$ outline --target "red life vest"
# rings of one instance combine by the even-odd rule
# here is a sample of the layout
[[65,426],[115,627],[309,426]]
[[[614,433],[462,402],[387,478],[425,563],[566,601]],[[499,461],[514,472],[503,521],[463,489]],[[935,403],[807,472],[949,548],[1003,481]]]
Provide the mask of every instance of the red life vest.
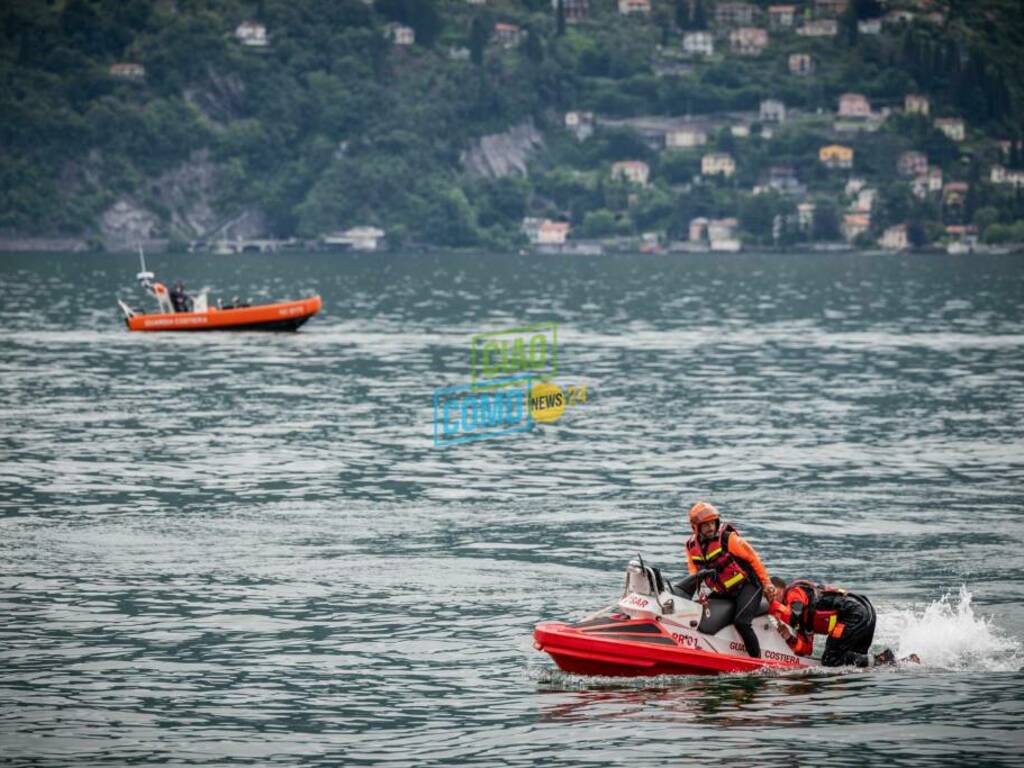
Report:
[[721,593],[730,593],[740,588],[748,576],[735,557],[729,553],[725,540],[728,533],[738,533],[730,523],[720,525],[717,537],[708,544],[706,548],[702,548],[698,536],[693,535],[686,542],[687,553],[698,570],[712,569],[716,572],[713,577],[705,578],[705,582],[711,590]]
[[800,579],[791,583],[786,590],[782,602],[788,605],[792,599],[791,591],[796,588],[802,590],[808,598],[803,614],[802,627],[794,628],[824,635],[830,635],[836,632],[839,616],[839,611],[834,609],[822,609],[818,608],[819,601],[826,596],[844,596],[848,591],[842,588],[829,585],[819,585],[808,580]]

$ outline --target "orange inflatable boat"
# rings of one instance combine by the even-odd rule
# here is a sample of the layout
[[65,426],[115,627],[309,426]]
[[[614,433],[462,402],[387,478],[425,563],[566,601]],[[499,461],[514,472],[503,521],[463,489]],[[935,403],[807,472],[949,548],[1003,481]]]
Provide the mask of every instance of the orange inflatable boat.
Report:
[[122,305],[128,329],[134,331],[193,331],[216,330],[253,330],[292,331],[297,329],[322,308],[322,302],[319,295],[304,299],[263,305],[223,308],[211,307],[203,311],[139,314]]
[[175,284],[174,291],[169,291],[163,283],[156,281],[154,273],[147,270],[141,246],[139,252],[141,271],[136,275],[141,287],[157,301],[159,312],[145,313],[131,308],[124,301],[118,300],[127,328],[133,331],[180,331],[247,330],[295,331],[322,308],[321,298],[317,295],[305,299],[261,305],[236,304],[229,306],[209,306],[205,292],[195,296],[184,294],[184,287],[180,282]]

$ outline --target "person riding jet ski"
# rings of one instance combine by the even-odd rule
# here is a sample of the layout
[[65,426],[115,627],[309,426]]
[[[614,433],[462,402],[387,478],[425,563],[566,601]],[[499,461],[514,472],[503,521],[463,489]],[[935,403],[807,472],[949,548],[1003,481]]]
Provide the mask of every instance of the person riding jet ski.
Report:
[[[769,613],[792,629],[780,628],[790,647],[798,656],[811,655],[815,633],[828,636],[821,660],[822,666],[854,665],[860,667],[870,667],[872,659],[868,654],[874,635],[876,623],[875,610],[867,597],[835,586],[817,584],[809,579],[798,579],[788,584],[780,579],[773,579],[773,584],[780,590],[780,598],[771,601]],[[894,664],[896,658],[889,648],[874,656],[874,664]],[[918,658],[912,654],[907,660],[918,662]]]
[[718,510],[709,503],[700,500],[689,510],[688,517],[693,533],[686,543],[689,576],[683,583],[691,590],[695,590],[701,579],[712,591],[711,599],[732,600],[735,604],[733,623],[743,640],[748,654],[756,659],[760,657],[760,644],[751,624],[761,604],[762,592],[773,600],[776,592],[769,575],[755,550],[742,538],[731,523],[721,523]]

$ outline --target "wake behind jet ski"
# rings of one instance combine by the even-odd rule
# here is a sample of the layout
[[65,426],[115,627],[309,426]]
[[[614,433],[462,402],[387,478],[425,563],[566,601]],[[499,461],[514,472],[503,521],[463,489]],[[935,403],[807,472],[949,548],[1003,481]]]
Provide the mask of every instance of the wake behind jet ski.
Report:
[[157,300],[160,311],[156,313],[143,313],[128,306],[125,302],[118,300],[127,328],[133,331],[195,331],[218,330],[296,330],[321,309],[321,298],[315,295],[310,298],[255,306],[235,300],[231,305],[210,307],[205,293],[190,297],[180,282],[175,283],[170,292],[162,282],[156,281],[154,273],[147,270],[142,252],[140,247],[141,271],[136,275],[141,287]]

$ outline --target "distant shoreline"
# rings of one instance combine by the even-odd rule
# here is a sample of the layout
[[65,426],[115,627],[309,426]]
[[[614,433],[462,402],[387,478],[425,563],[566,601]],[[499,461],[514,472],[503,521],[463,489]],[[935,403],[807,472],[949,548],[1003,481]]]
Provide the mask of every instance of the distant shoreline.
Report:
[[[933,245],[922,248],[897,251],[875,247],[871,248],[856,247],[843,242],[805,242],[789,246],[767,245],[750,245],[737,252],[714,251],[709,248],[692,247],[687,241],[673,242],[654,251],[642,250],[640,242],[630,245],[620,240],[606,243],[591,240],[587,243],[569,242],[564,246],[534,247],[507,250],[510,255],[591,256],[618,254],[634,254],[640,256],[670,254],[698,254],[721,257],[755,253],[770,254],[801,253],[824,255],[854,254],[865,255],[898,254],[1003,255],[1024,253],[1024,243],[1008,243],[996,245],[980,244],[959,253],[950,252],[946,247]],[[134,253],[137,247],[108,250],[88,239],[80,237],[0,237],[0,253],[13,255],[37,253],[63,254],[72,253],[89,253],[115,255]],[[322,252],[343,255],[381,254],[403,250],[458,254],[484,253],[491,252],[485,248],[455,248],[418,243],[398,248],[386,248],[375,251],[331,250],[311,241],[307,243],[290,243],[273,252],[280,253]],[[172,245],[168,240],[151,240],[140,243],[146,253],[197,252],[219,257],[224,255],[205,249],[190,252],[186,246]],[[596,246],[598,250],[586,250],[587,245],[591,248]]]

